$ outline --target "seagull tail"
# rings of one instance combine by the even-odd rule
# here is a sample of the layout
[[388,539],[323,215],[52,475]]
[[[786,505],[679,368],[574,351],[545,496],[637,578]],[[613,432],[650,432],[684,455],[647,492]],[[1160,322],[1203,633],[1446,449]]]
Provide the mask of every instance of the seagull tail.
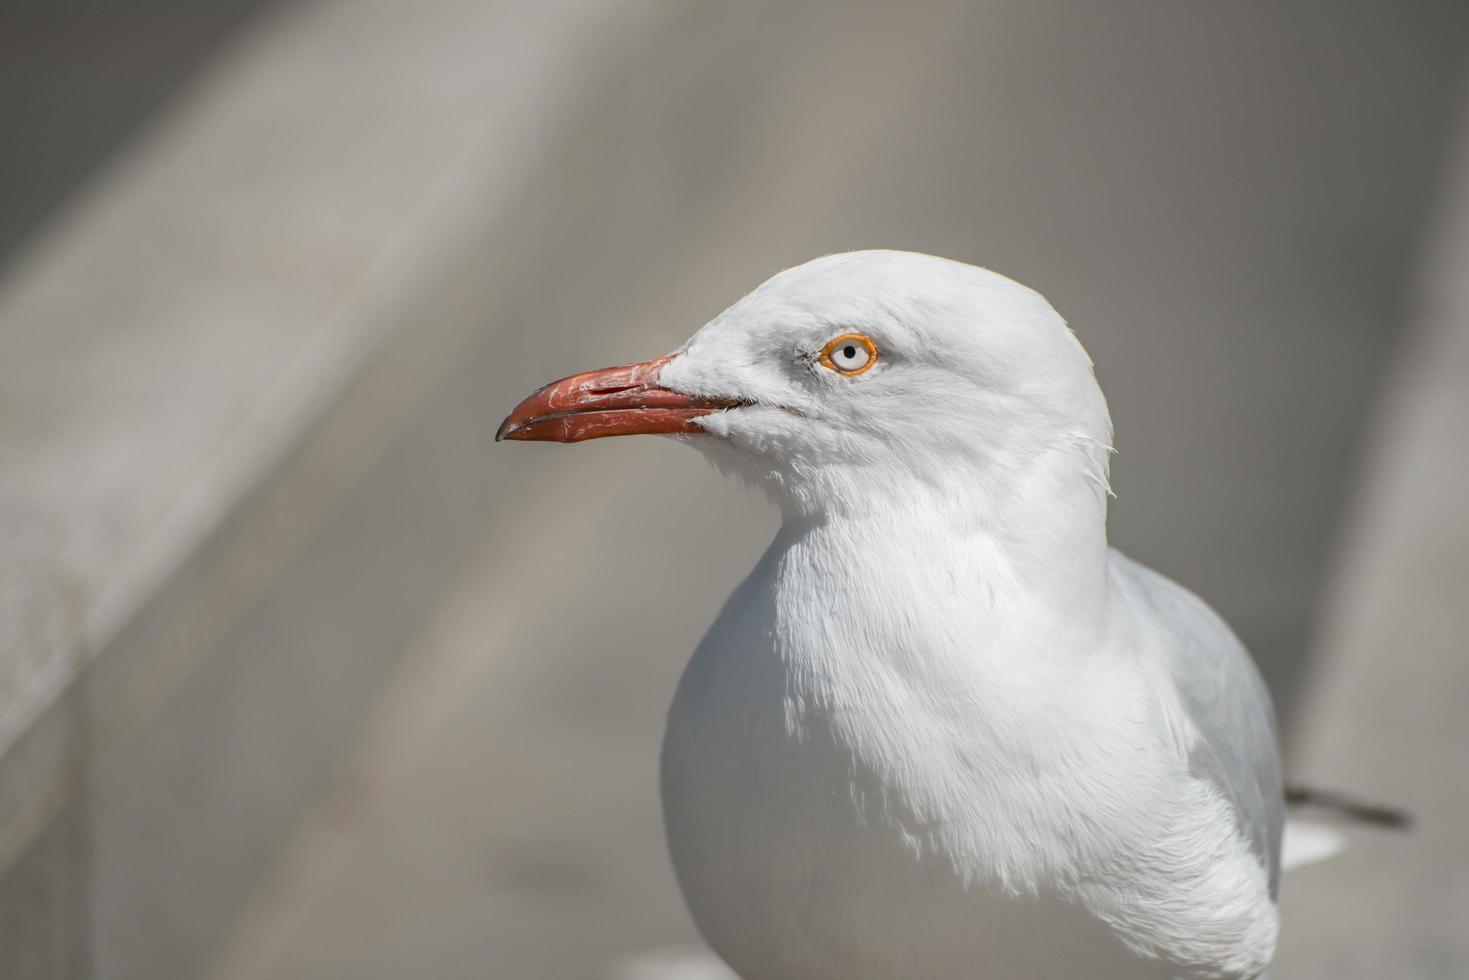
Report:
[[1346,839],[1340,831],[1327,825],[1292,818],[1286,822],[1281,854],[1281,869],[1285,872],[1290,872],[1300,867],[1329,859],[1346,848]]
[[[1339,827],[1343,823],[1366,824],[1374,827],[1396,830],[1405,830],[1412,826],[1413,816],[1405,810],[1362,801],[1338,792],[1299,786],[1287,786],[1285,793],[1286,802],[1292,813],[1286,824],[1281,857],[1281,868],[1286,871],[1329,859],[1346,848],[1348,839]],[[1299,810],[1307,808],[1320,815],[1322,819],[1303,819],[1295,815]]]
[[1412,814],[1402,809],[1364,801],[1339,792],[1289,784],[1284,791],[1287,807],[1294,809],[1308,807],[1350,822],[1367,824],[1385,829],[1406,830],[1410,828],[1413,822]]

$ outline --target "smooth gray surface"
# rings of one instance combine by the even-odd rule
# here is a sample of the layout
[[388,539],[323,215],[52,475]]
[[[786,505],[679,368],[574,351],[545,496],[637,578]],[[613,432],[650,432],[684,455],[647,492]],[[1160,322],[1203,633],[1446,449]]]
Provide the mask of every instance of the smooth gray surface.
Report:
[[0,8],[0,146],[0,189],[0,268],[120,152],[133,143],[164,106],[202,70],[239,28],[273,0],[131,0],[123,5],[105,0],[7,0]]
[[1469,842],[1464,831],[1469,809],[1469,717],[1469,498],[1462,489],[1469,481],[1469,252],[1469,111],[1467,105],[1459,120],[1459,144],[1408,335],[1390,371],[1389,389],[1369,439],[1369,467],[1357,488],[1320,637],[1311,687],[1298,721],[1297,762],[1301,777],[1321,784],[1358,787],[1407,809],[1417,820],[1410,834],[1353,833],[1348,851],[1333,861],[1303,870],[1287,884],[1283,908],[1289,940],[1281,958],[1280,977],[1304,980],[1368,977],[1455,978],[1469,976]]
[[224,54],[198,88],[0,278],[0,649],[0,753],[5,751],[322,412],[363,359],[407,317],[421,295],[521,183],[610,50],[650,4],[544,6],[447,0],[413,9],[381,0],[344,6],[308,5],[285,8]]
[[284,832],[319,788],[387,664],[408,642],[467,545],[460,532],[483,498],[474,482],[447,480],[423,487],[421,473],[453,471],[455,446],[409,438],[463,342],[452,332],[409,324],[464,245],[509,204],[552,140],[656,6],[638,1],[546,7],[534,1],[304,4],[266,19],[228,48],[193,91],[29,248],[0,283],[0,977],[155,977],[195,975]]
[[[663,856],[654,781],[658,733],[679,667],[724,596],[765,545],[775,517],[677,445],[621,439],[576,447],[487,445],[498,418],[535,385],[570,371],[663,353],[766,274],[823,251],[878,245],[928,250],[987,264],[1042,288],[1069,317],[1097,360],[1118,427],[1114,541],[1206,595],[1255,648],[1287,710],[1294,706],[1328,547],[1359,464],[1357,442],[1394,331],[1450,104],[1457,92],[1467,9],[1457,5],[1270,5],[1183,9],[1151,4],[1048,6],[993,4],[699,6],[678,13],[626,77],[610,87],[520,210],[462,264],[435,309],[484,331],[442,390],[440,424],[415,430],[486,461],[423,479],[483,479],[485,505],[474,557],[403,658],[343,777],[284,852],[215,967],[218,977],[602,977],[626,953],[692,937]],[[545,249],[500,285],[508,240]],[[1303,926],[1285,939],[1306,949],[1323,935]]]

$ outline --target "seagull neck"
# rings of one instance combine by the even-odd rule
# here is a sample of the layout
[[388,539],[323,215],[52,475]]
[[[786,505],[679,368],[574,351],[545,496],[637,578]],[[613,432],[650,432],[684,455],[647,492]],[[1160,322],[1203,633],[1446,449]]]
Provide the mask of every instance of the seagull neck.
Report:
[[786,513],[782,536],[792,543],[803,540],[817,561],[844,578],[854,569],[902,569],[902,574],[932,576],[928,585],[944,589],[967,582],[994,599],[1023,596],[1048,609],[1064,609],[1069,617],[1085,619],[1089,610],[1101,615],[1107,596],[1106,488],[1084,469],[1060,459],[1037,458],[999,480],[955,480],[949,483],[892,484],[884,493],[812,513]]

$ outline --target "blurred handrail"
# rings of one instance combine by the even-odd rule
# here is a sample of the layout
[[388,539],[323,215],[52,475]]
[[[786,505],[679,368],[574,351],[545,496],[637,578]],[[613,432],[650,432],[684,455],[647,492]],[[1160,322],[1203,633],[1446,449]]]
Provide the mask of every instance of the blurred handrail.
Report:
[[[182,102],[77,198],[0,280],[0,879],[23,860],[77,793],[95,759],[126,741],[193,670],[209,643],[139,645],[128,658],[109,655],[118,634],[169,587],[201,578],[200,551],[293,453],[390,337],[401,332],[449,265],[512,201],[602,75],[653,23],[657,0],[571,5],[441,0],[410,4],[373,0],[355,4],[307,3],[278,9],[231,44]],[[304,526],[269,526],[206,596],[181,598],[181,611],[197,639],[223,628],[293,550],[313,509],[291,511]],[[341,497],[388,437],[363,424],[353,454],[317,471],[335,485],[306,487],[320,508]],[[0,889],[0,973],[36,914],[3,907],[16,891]]]
[[1414,812],[1414,826],[1407,835],[1353,835],[1343,855],[1300,873],[1282,887],[1284,930],[1276,967],[1282,974],[1300,978],[1352,976],[1463,976],[1469,969],[1469,943],[1462,928],[1469,860],[1463,848],[1463,820],[1469,809],[1469,780],[1465,780],[1465,693],[1469,691],[1469,611],[1464,592],[1469,576],[1469,499],[1462,491],[1469,474],[1469,285],[1463,271],[1469,263],[1469,88],[1465,88],[1456,124],[1457,143],[1445,157],[1434,216],[1422,247],[1412,308],[1368,435],[1365,471],[1356,489],[1310,664],[1310,678],[1290,744],[1293,772],[1299,778],[1351,790]]

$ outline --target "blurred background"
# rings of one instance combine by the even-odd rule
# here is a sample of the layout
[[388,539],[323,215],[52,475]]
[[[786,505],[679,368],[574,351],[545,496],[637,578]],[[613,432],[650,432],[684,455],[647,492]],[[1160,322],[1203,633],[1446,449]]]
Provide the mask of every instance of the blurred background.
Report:
[[499,418],[543,380],[664,353],[770,273],[824,252],[875,246],[923,250],[989,266],[1041,289],[1068,318],[1093,355],[1117,425],[1113,542],[1199,591],[1229,619],[1258,657],[1278,701],[1293,777],[1408,806],[1420,819],[1413,835],[1355,834],[1349,853],[1286,879],[1277,978],[1469,977],[1469,742],[1469,75],[1469,6],[1457,0],[1243,2],[694,2],[690,0],[0,0],[0,978],[465,978],[654,980],[653,960],[696,941],[663,853],[655,771],[663,715],[685,656],[776,527],[768,507],[668,440],[493,446]]

